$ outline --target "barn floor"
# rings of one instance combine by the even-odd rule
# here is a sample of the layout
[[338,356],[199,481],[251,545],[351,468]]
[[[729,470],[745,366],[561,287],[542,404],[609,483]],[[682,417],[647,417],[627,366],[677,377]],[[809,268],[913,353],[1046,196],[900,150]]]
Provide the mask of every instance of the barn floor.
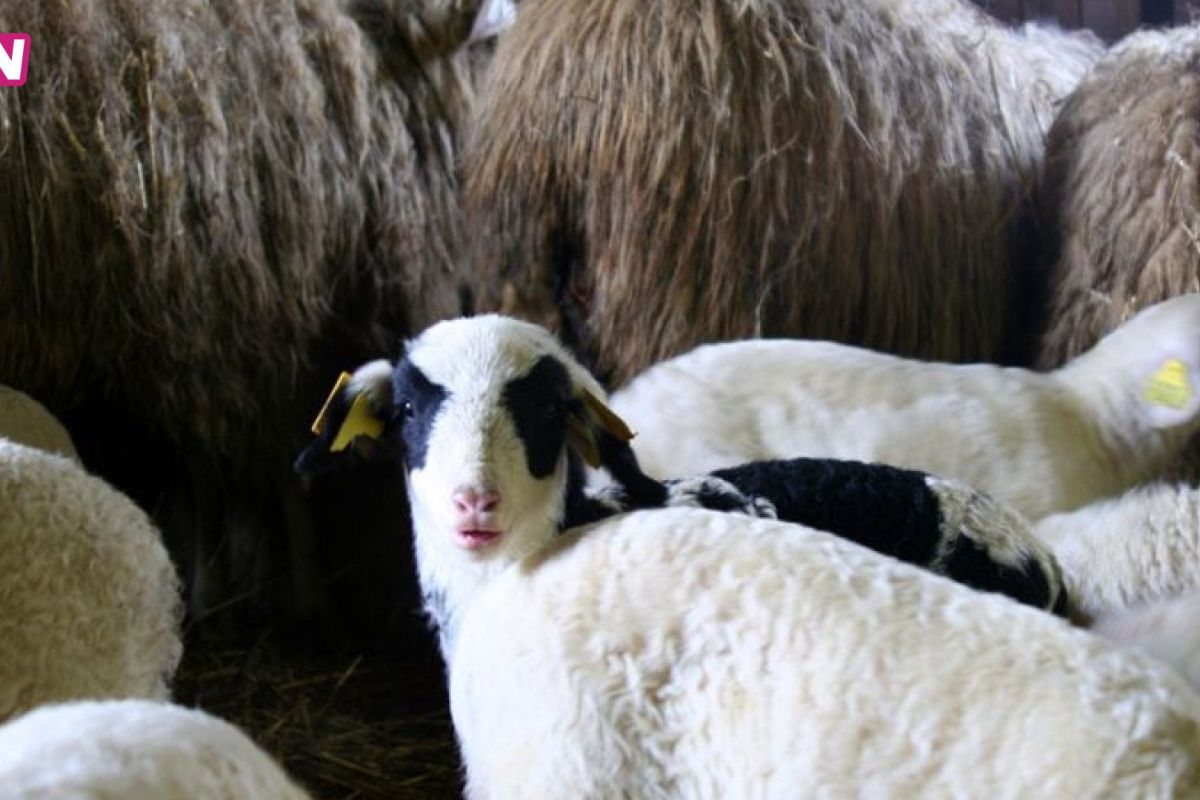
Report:
[[406,656],[354,654],[335,655],[289,648],[269,635],[252,642],[220,643],[190,638],[176,679],[175,700],[181,704],[200,707],[239,726],[272,755],[319,800],[449,798],[461,796],[459,763],[444,692],[441,660],[432,648]]

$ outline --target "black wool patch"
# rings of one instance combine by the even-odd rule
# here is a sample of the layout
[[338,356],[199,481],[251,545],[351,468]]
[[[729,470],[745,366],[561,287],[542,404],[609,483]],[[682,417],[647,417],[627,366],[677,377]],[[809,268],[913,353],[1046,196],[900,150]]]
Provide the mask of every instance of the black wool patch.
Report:
[[571,396],[571,386],[568,371],[563,363],[551,355],[541,357],[525,376],[511,381],[504,388],[502,402],[512,419],[525,453],[528,471],[535,478],[546,478],[552,473],[566,442],[567,417]]
[[621,512],[624,507],[617,503],[607,504],[585,494],[586,476],[582,460],[576,453],[568,450],[568,461],[564,515],[559,527],[560,531],[605,519]]
[[430,381],[420,369],[407,360],[402,360],[393,371],[393,386],[394,418],[390,427],[399,431],[405,450],[405,461],[409,471],[424,467],[431,429],[439,411],[449,393],[445,388]]
[[1018,568],[996,562],[984,547],[964,536],[958,536],[955,541],[952,551],[944,562],[944,574],[958,582],[978,590],[1004,594],[1022,603],[1058,614],[1059,608],[1050,609],[1050,588],[1047,577],[1034,560],[1027,560]]
[[623,487],[627,495],[629,508],[656,508],[664,506],[668,497],[667,488],[663,483],[647,476],[642,470],[630,445],[606,430],[600,429],[595,432],[601,463],[618,484]]
[[936,555],[941,536],[941,517],[936,498],[926,486],[926,474],[884,465],[840,460],[799,458],[787,460],[760,461],[714,471],[711,475],[728,481],[745,494],[762,496],[774,505],[779,519],[804,525],[829,532],[879,552],[919,566],[928,566]]

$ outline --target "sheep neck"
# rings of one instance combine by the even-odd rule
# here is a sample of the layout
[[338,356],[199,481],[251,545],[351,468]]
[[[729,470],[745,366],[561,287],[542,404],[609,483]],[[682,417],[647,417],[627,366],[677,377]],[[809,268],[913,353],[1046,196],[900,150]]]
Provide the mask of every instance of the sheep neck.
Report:
[[[527,522],[507,533],[509,541],[502,550],[485,557],[474,557],[464,552],[448,538],[443,530],[410,491],[410,499],[415,557],[425,613],[438,636],[440,648],[447,668],[451,664],[460,621],[479,593],[496,577],[552,541],[556,536],[565,513],[565,502],[561,502],[549,519]],[[564,499],[567,493],[565,480],[562,495]]]

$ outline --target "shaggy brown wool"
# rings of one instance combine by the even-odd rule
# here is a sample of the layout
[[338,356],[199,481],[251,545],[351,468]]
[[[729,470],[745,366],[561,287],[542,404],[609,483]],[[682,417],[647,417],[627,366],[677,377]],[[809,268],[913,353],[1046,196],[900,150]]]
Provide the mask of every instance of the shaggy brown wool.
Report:
[[[479,0],[430,0],[428,20],[417,0],[12,0],[0,6],[0,30],[28,31],[32,38],[28,83],[0,94],[0,297],[0,381],[31,392],[74,426],[85,461],[129,490],[170,526],[179,558],[192,564],[202,611],[230,600],[237,591],[259,594],[267,582],[312,604],[317,529],[290,464],[337,369],[394,349],[398,335],[459,311],[457,249],[461,234],[454,167],[458,132],[473,99],[468,53],[457,54]],[[242,573],[235,588],[217,567],[223,564]],[[352,527],[353,508],[342,508],[338,527]]]
[[649,364],[706,340],[782,335],[831,338],[910,355],[953,360],[1003,358],[1006,324],[1024,283],[1026,200],[1040,165],[1043,135],[1061,98],[1100,52],[1096,40],[1049,31],[1012,32],[958,0],[527,0],[501,43],[481,99],[467,164],[470,227],[485,245],[474,253],[475,268],[490,276],[482,304],[550,325],[591,355],[599,372],[619,383]]
[[1055,367],[1083,351],[1142,308],[1181,293],[1200,291],[1200,25],[1164,32],[1143,32],[1130,37],[1094,68],[1065,103],[1048,136],[1046,172],[1041,201],[1046,210],[1047,229],[1057,233],[1056,260],[1049,265],[1049,324],[1042,338],[1038,363],[1045,368]]

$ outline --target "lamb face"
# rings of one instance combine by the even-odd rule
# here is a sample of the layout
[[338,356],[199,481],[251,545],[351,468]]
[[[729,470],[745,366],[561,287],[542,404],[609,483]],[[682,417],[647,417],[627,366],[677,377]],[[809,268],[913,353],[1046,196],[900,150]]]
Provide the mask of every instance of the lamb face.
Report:
[[398,433],[403,440],[414,526],[419,546],[445,550],[472,561],[513,560],[541,545],[552,536],[562,515],[566,474],[565,441],[571,384],[566,365],[533,337],[496,336],[505,325],[444,323],[421,336],[393,372],[393,398]]
[[544,545],[555,535],[566,511],[569,473],[573,468],[566,452],[570,415],[577,409],[581,392],[601,393],[599,386],[545,330],[516,320],[487,316],[446,322],[433,326],[412,342],[392,373],[392,432],[402,442],[418,562],[431,612],[441,627],[467,588]]
[[[384,360],[369,362],[341,379],[313,427],[319,438],[300,454],[295,468],[304,474],[319,473],[364,459],[399,458],[404,465],[418,570],[428,612],[441,632],[444,651],[450,648],[456,613],[488,578],[548,543],[568,519],[578,523],[616,512],[601,503],[589,503],[583,493],[583,467],[575,450],[590,460],[633,458],[627,443],[630,434],[603,404],[604,392],[595,379],[545,329],[510,318],[490,315],[439,322],[408,343],[397,365]],[[633,474],[629,483],[648,492],[662,486],[639,487]]]

